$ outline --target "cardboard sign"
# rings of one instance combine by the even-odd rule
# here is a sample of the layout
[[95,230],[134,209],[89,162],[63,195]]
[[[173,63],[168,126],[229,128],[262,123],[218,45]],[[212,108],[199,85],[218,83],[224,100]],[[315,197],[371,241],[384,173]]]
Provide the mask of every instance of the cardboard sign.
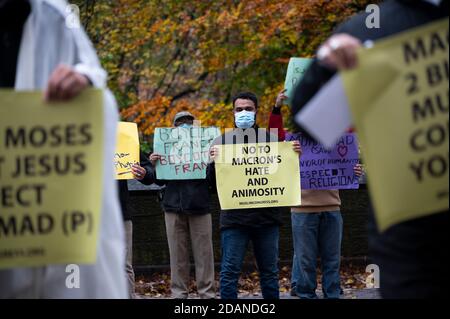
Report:
[[237,209],[290,206],[297,206],[301,205],[299,155],[294,152],[292,142],[277,143],[237,144],[218,145],[219,156],[215,163],[217,187],[221,208],[225,210],[230,209]]
[[290,106],[291,104],[295,87],[300,81],[313,59],[307,58],[302,58],[292,57],[289,62],[287,71],[286,75],[284,88],[286,89],[285,95],[288,97],[287,102]]
[[216,127],[194,127],[188,128],[156,128],[154,138],[154,152],[161,155],[161,160],[158,161],[156,167],[156,174],[158,179],[163,180],[206,179],[206,170],[209,158],[209,150],[212,143],[216,137],[220,136],[220,130]]
[[375,43],[373,48],[360,51],[358,55],[358,69],[343,74],[344,84],[358,133],[368,171],[368,184],[372,195],[377,221],[382,231],[398,223],[449,209],[449,75],[448,71],[449,53],[448,40],[449,22],[447,18]]
[[298,140],[302,148],[302,154],[300,158],[300,165],[302,189],[359,189],[359,178],[354,173],[353,167],[359,163],[358,143],[355,135],[350,133],[346,134],[340,138],[333,148],[329,150],[323,146],[299,133],[295,134],[288,134],[285,140],[290,141]]
[[0,268],[39,266],[53,264],[89,264],[95,262],[100,220],[104,164],[103,153],[103,93],[98,90],[87,90],[69,102],[57,102],[47,103],[43,101],[42,92],[31,92],[21,93],[10,90],[0,90]]
[[117,144],[115,153],[114,158],[114,163],[116,171],[116,179],[122,180],[125,179],[135,179],[131,172],[131,168],[133,164],[139,164],[140,160],[139,145],[139,140],[137,124],[136,123],[122,122],[118,122],[117,140]]

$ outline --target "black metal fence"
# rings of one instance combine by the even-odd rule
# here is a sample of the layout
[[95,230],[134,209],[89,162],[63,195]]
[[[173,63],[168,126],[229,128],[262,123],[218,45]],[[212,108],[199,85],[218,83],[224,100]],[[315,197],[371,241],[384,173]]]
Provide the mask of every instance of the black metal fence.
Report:
[[[134,231],[133,246],[133,262],[138,272],[150,272],[154,270],[166,270],[169,266],[169,254],[166,236],[163,212],[157,199],[157,187],[144,187],[138,183],[130,180],[130,196],[129,207],[133,214]],[[368,216],[368,193],[364,184],[359,190],[340,190],[342,204],[341,209],[344,221],[344,228],[342,254],[344,258],[364,259],[367,255],[367,232],[366,228]],[[291,223],[289,209],[286,208],[280,233],[280,263],[289,265],[292,261],[292,240]],[[213,218],[213,240],[216,262],[220,262],[219,202],[216,196],[212,197],[211,210]],[[245,261],[247,265],[251,264],[253,259],[250,248]]]

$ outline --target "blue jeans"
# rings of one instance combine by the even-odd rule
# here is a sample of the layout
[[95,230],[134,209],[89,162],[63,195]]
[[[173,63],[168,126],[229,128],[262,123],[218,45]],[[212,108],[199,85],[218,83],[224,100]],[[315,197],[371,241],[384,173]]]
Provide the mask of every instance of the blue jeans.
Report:
[[222,299],[238,299],[238,282],[241,271],[242,264],[246,253],[249,242],[251,241],[254,249],[254,253],[259,271],[261,288],[264,299],[279,299],[279,276],[278,263],[279,241],[279,226],[267,226],[269,227],[253,228],[248,227],[242,228],[226,228],[221,231],[222,259],[220,279],[220,293]]
[[340,264],[343,223],[342,217],[339,211],[333,212],[307,213],[292,213],[292,226],[294,246],[294,256],[292,276],[291,281],[298,297],[311,299],[316,298],[317,278],[316,267],[317,269],[317,258],[320,256],[322,267],[322,287],[324,298],[339,298],[340,294]]

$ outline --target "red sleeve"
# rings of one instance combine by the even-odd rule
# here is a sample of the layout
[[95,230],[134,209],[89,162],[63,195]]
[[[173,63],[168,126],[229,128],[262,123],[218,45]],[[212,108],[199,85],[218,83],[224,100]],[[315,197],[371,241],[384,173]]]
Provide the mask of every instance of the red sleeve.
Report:
[[281,114],[277,114],[272,111],[270,115],[268,128],[271,129],[278,129],[278,140],[281,141],[285,141],[285,132],[283,124],[283,119]]

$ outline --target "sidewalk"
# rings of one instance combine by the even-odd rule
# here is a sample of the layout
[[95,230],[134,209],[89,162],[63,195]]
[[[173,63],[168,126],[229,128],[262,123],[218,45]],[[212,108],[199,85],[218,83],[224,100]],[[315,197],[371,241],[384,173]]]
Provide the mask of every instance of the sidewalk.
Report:
[[[381,299],[379,292],[379,289],[373,288],[367,288],[365,289],[344,289],[344,295],[341,296],[341,299]],[[247,300],[250,299],[262,299],[262,296],[259,292],[254,294],[240,294],[239,299]],[[280,296],[281,299],[286,299],[299,300],[301,299],[297,297],[293,297],[288,293],[281,293]],[[166,299],[162,297],[155,297],[138,294],[136,299]],[[319,291],[316,292],[319,297],[319,299],[323,299],[323,294]],[[190,299],[199,299],[194,293]]]
[[[379,289],[373,288],[368,288],[364,289],[344,289],[344,295],[341,296],[341,299],[381,299],[380,292],[379,294]],[[260,294],[256,295],[247,295],[249,294],[243,295],[238,296],[242,299],[262,299],[262,296]],[[281,299],[289,299],[300,300],[300,298],[291,296],[290,293],[281,293],[280,296]],[[323,299],[323,295],[321,291],[317,291],[317,296],[318,294],[319,299]]]

